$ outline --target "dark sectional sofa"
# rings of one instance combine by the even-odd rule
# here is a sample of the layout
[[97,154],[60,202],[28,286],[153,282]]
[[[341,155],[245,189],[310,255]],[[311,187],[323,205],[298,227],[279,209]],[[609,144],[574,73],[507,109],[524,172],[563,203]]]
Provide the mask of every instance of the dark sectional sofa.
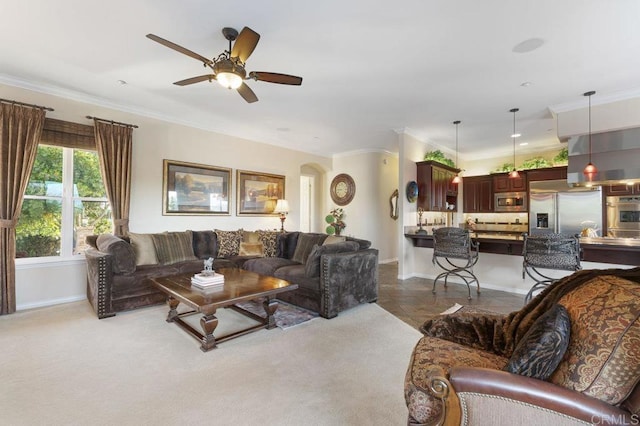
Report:
[[168,232],[155,234],[130,234],[126,237],[119,237],[109,234],[94,235],[87,238],[90,247],[85,253],[87,264],[87,297],[99,319],[113,316],[118,312],[161,303],[167,298],[149,282],[149,278],[184,273],[197,273],[203,269],[203,260],[214,256],[214,269],[227,268],[239,268],[288,280],[300,286],[297,290],[281,294],[280,299],[314,311],[326,318],[335,317],[339,312],[361,303],[376,302],[378,294],[378,251],[370,247],[369,241],[346,237],[344,242],[324,234],[294,232],[284,233],[269,231],[216,231],[201,231]]

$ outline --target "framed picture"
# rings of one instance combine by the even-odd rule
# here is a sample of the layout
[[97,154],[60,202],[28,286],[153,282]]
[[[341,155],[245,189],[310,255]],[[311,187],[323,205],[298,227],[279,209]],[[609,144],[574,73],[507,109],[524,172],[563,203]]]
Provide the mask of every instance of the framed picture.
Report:
[[165,159],[163,163],[164,167],[163,178],[163,215],[198,215],[202,214],[221,215],[230,215],[229,204],[229,191],[231,184],[231,169],[197,164],[173,161]]
[[284,199],[285,193],[285,176],[238,170],[237,173],[237,215],[270,215],[274,214],[274,210],[278,199]]

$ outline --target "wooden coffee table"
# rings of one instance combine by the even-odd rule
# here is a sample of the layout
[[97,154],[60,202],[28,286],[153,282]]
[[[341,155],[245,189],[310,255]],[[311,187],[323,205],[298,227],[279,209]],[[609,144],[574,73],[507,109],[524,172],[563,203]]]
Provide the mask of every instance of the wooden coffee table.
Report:
[[[166,321],[175,323],[201,342],[201,350],[206,352],[216,347],[217,343],[263,328],[271,329],[276,326],[274,315],[278,305],[274,295],[299,288],[297,284],[292,284],[284,280],[259,274],[236,268],[226,268],[215,271],[224,275],[225,279],[224,288],[220,289],[200,289],[191,285],[191,279],[194,273],[188,273],[150,279],[155,286],[168,295],[168,302],[170,309]],[[229,307],[250,317],[260,324],[224,336],[216,337],[213,334],[218,324],[218,319],[215,315],[217,309],[223,307]],[[266,319],[235,306],[237,303],[258,298],[265,298],[263,305],[266,312]],[[201,313],[200,325],[205,333],[202,333],[183,320],[181,317]],[[181,302],[193,309],[187,312],[178,313],[177,308]]]

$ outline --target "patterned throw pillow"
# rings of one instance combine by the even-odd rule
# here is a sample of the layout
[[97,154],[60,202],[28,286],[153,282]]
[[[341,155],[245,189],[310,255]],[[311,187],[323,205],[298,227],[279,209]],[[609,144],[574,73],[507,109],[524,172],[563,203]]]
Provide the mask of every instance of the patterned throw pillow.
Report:
[[637,347],[640,337],[640,285],[636,282],[612,275],[604,275],[593,279],[562,297],[559,302],[566,307],[571,318],[571,330],[572,338],[566,355],[550,379],[551,382],[601,400],[609,404],[616,405],[627,399],[637,385],[640,374],[640,352]]
[[504,370],[514,374],[546,380],[552,375],[560,363],[569,345],[571,324],[568,312],[562,305],[556,304],[536,320],[518,343]]
[[243,240],[243,230],[241,229],[234,231],[224,231],[216,229],[215,232],[217,237],[218,243],[218,257],[223,257],[238,256],[240,248],[240,244]]
[[190,233],[184,232],[164,232],[166,233],[152,234],[152,238],[156,249],[158,260],[161,264],[172,264],[184,261],[198,260],[194,254]]
[[275,257],[277,252],[277,237],[280,232],[274,231],[265,231],[257,230],[258,237],[258,241],[262,243],[264,248],[264,257]]

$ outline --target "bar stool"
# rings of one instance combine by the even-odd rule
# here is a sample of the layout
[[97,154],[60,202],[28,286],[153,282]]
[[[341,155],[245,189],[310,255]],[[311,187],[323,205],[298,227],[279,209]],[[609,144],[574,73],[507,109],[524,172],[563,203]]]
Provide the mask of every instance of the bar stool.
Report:
[[457,276],[465,282],[468,288],[468,299],[471,300],[470,286],[475,282],[477,286],[477,293],[480,293],[479,281],[473,272],[473,266],[478,262],[479,247],[479,243],[472,242],[469,231],[461,228],[451,227],[443,227],[445,228],[434,229],[433,234],[434,248],[432,262],[445,270],[436,277],[434,281],[432,293],[436,294],[436,285],[439,279],[444,278],[444,285],[446,288],[449,275]]
[[541,235],[529,235],[524,232],[523,259],[523,269],[522,276],[525,280],[525,273],[529,276],[536,282],[529,291],[525,298],[525,304],[531,300],[534,292],[541,290],[554,282],[559,278],[552,278],[542,273],[537,269],[550,269],[557,270],[576,271],[581,269],[580,258],[580,244],[578,235],[573,235],[557,233],[553,233]]

